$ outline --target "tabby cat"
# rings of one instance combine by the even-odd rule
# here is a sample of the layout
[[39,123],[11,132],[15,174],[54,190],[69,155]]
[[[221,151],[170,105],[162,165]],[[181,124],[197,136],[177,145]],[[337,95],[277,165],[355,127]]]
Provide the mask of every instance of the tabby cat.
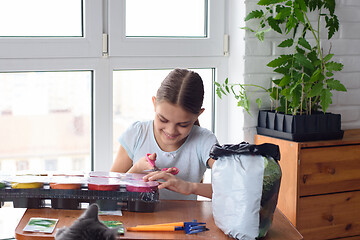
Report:
[[72,226],[62,228],[57,230],[57,232],[55,236],[55,240],[116,240],[117,232],[118,228],[109,228],[99,221],[98,212],[99,208],[97,204],[91,204],[83,214],[74,222]]

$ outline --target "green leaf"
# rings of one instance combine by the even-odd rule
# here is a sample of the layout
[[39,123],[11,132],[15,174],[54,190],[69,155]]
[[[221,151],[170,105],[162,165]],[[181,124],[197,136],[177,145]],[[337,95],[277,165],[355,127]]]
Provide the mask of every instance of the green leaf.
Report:
[[225,89],[229,94],[230,92],[228,85],[227,86],[226,84]]
[[254,33],[256,31],[248,27],[242,27],[239,29],[243,29]]
[[321,60],[317,60],[313,62],[313,65],[316,67],[318,67],[322,64]]
[[261,108],[262,104],[262,99],[261,98],[257,98],[256,101],[257,105],[258,103],[258,108]]
[[288,85],[291,81],[291,77],[289,75],[285,75],[281,80],[279,84],[280,87],[283,87]]
[[325,76],[326,74],[326,77],[331,77],[335,75],[331,72],[326,72]]
[[305,20],[303,12],[299,9],[295,8],[294,11],[294,13],[297,19],[301,22],[305,24]]
[[317,61],[318,60],[319,60],[315,51],[314,50],[312,51],[311,52],[307,54],[307,57],[313,62]]
[[326,16],[325,18],[326,24],[326,28],[328,28],[328,39],[331,39],[335,32],[337,32],[339,28],[339,21],[336,15],[334,15],[331,17]]
[[335,11],[335,7],[336,5],[335,0],[326,0],[324,3],[324,7],[329,10],[331,16],[332,15],[333,15]]
[[314,11],[317,8],[321,9],[319,8],[321,8],[323,4],[322,0],[308,0],[308,4],[310,11]]
[[299,4],[300,9],[305,12],[307,12],[307,8],[306,4],[304,0],[295,0],[296,3]]
[[279,67],[273,70],[273,71],[277,73],[284,74],[284,75],[289,73],[289,67]]
[[344,65],[343,64],[332,61],[331,62],[327,62],[325,65],[326,69],[331,72],[334,71],[340,71],[342,70]]
[[271,89],[270,90],[270,97],[273,99],[278,100],[281,90],[281,89],[275,87]]
[[280,91],[282,92],[280,94],[286,98],[286,99],[291,100],[291,98],[290,89],[288,88],[286,88]]
[[262,31],[258,32],[256,32],[255,35],[262,43],[264,40],[264,32]]
[[271,28],[267,28],[269,29],[265,29],[261,31],[256,32],[255,35],[261,42],[264,41],[264,37],[265,33],[271,31]]
[[313,97],[318,96],[322,93],[323,87],[323,83],[321,82],[319,82],[314,85],[313,86],[311,89],[309,95],[308,93],[308,97]]
[[285,64],[288,60],[292,58],[292,56],[290,55],[281,55],[281,56],[273,60],[266,65],[269,67],[273,67],[273,68],[281,66]]
[[[281,79],[275,79],[271,81],[276,85],[280,85],[279,84],[281,81]],[[270,91],[271,91],[271,87],[270,89],[267,90]]]
[[255,10],[251,12],[246,16],[245,21],[247,21],[251,19],[257,18],[261,18],[264,14],[263,10]]
[[285,4],[287,6],[292,6],[293,4],[292,0],[288,0]]
[[290,47],[292,46],[294,41],[292,40],[294,39],[290,38],[286,40],[285,40],[278,45],[278,47],[283,47],[281,48]]
[[320,104],[322,108],[323,112],[326,112],[327,109],[332,102],[331,98],[332,98],[333,95],[332,94],[329,89],[323,89],[320,97]]
[[301,86],[299,85],[291,91],[292,99],[292,103],[291,103],[294,108],[298,108],[301,102]]
[[335,54],[329,54],[327,55],[323,58],[324,62],[328,62],[334,55]]
[[282,32],[280,27],[279,26],[279,22],[278,22],[272,17],[268,17],[270,18],[267,18],[268,23],[271,28],[275,31],[281,34]]
[[314,67],[312,63],[307,59],[305,55],[298,53],[295,54],[295,59],[303,66],[312,70],[314,70]]
[[258,5],[267,6],[273,4],[281,3],[287,1],[285,0],[261,0],[257,3]]
[[275,17],[276,20],[282,20],[282,21],[287,18],[291,15],[292,9],[289,7],[283,7],[278,5],[276,9],[276,10],[278,13]]
[[304,38],[299,38],[298,43],[305,48],[309,50],[312,50],[312,48],[308,41]]
[[287,29],[286,33],[288,34],[293,28],[295,28],[297,22],[293,15],[290,15],[286,24],[286,31]]
[[[299,23],[296,23],[296,25],[293,31],[293,36],[291,37],[295,38],[297,35],[297,31],[299,27]],[[305,30],[304,29],[304,31],[305,31]],[[305,33],[304,32],[304,34],[305,34]]]
[[303,73],[302,72],[294,71],[292,72],[293,78],[294,79],[296,80],[294,81],[298,81],[303,78]]
[[290,93],[293,94],[294,91],[300,86],[301,86],[302,82],[302,80],[303,79],[299,78],[297,79],[296,79],[294,84],[292,85],[290,89]]
[[299,54],[305,55],[305,50],[297,46],[296,47],[296,52],[301,53]]
[[219,98],[222,99],[222,96],[220,88],[216,88],[216,93]]
[[346,92],[347,90],[343,84],[341,84],[339,80],[329,79],[328,81],[327,79],[327,83],[326,81],[328,87],[333,90],[341,91]]
[[322,74],[321,69],[316,69],[318,70],[314,71],[313,75],[311,76],[310,81],[311,83],[321,81],[325,79],[324,75]]
[[247,112],[248,113],[250,114],[249,110],[250,106],[250,102],[248,98],[246,97],[241,98],[238,102],[237,105],[238,106],[243,107]]

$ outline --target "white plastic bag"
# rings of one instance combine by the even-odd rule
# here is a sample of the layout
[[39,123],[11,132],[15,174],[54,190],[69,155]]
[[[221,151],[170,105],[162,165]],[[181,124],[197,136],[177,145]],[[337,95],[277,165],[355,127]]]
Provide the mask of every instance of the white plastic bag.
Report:
[[[220,146],[216,144],[211,150],[210,157],[216,160],[212,167],[212,190],[213,188],[212,202],[213,216],[216,224],[225,234],[237,239],[246,240],[252,240],[258,237],[264,236],[271,224],[272,215],[277,203],[277,193],[280,184],[281,172],[280,168],[277,163],[272,157],[278,160],[280,158],[278,146],[274,145],[251,145],[247,143],[243,143],[236,145],[226,145]],[[270,161],[273,165],[276,171],[272,175],[276,177],[270,182],[271,193],[267,188],[264,194],[262,185],[266,182],[268,186],[268,173],[265,175],[267,179],[264,181],[264,171]],[[262,223],[266,227],[260,226],[260,214],[261,204],[271,211]],[[268,201],[268,196],[274,196],[274,193],[276,198],[275,202]],[[270,224],[266,222],[270,217]]]
[[237,239],[247,240],[254,239],[259,235],[259,215],[263,181],[264,165],[264,161],[262,156],[233,155],[223,157],[216,160],[212,167],[212,185],[213,191],[212,200],[213,214],[216,225],[226,234]]

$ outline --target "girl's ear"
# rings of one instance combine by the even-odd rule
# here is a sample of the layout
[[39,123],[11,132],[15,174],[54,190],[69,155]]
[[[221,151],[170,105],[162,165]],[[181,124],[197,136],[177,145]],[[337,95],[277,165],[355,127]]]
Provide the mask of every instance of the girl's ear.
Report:
[[201,108],[200,113],[199,111],[198,117],[204,112],[205,108]]
[[152,100],[154,106],[154,110],[156,110],[156,97],[154,96],[153,95]]

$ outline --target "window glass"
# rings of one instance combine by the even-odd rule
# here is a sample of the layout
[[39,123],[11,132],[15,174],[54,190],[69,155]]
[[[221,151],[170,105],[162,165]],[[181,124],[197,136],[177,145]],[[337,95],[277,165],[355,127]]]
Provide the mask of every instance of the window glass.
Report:
[[82,0],[0,0],[0,36],[4,37],[8,36],[12,37],[31,36],[37,37],[44,36],[75,36],[79,37],[83,36],[82,15],[83,17],[82,6]]
[[67,72],[14,72],[0,73],[0,124],[1,128],[0,135],[0,171],[19,171],[23,170],[36,171],[87,171],[91,169],[91,99],[92,71],[69,71]]
[[[113,78],[113,143],[114,155],[119,147],[118,139],[122,132],[134,122],[154,119],[154,108],[152,102],[152,96],[156,96],[156,92],[164,78],[167,76],[171,69],[162,70],[122,70],[114,71]],[[212,88],[213,76],[213,69],[192,69],[202,77],[205,91],[204,98],[203,107],[206,110],[200,115],[199,120],[201,126],[212,130],[213,109],[212,104],[213,92]]]
[[129,37],[206,37],[207,33],[206,29],[207,23],[206,19],[207,15],[207,0],[126,0],[126,36]]

